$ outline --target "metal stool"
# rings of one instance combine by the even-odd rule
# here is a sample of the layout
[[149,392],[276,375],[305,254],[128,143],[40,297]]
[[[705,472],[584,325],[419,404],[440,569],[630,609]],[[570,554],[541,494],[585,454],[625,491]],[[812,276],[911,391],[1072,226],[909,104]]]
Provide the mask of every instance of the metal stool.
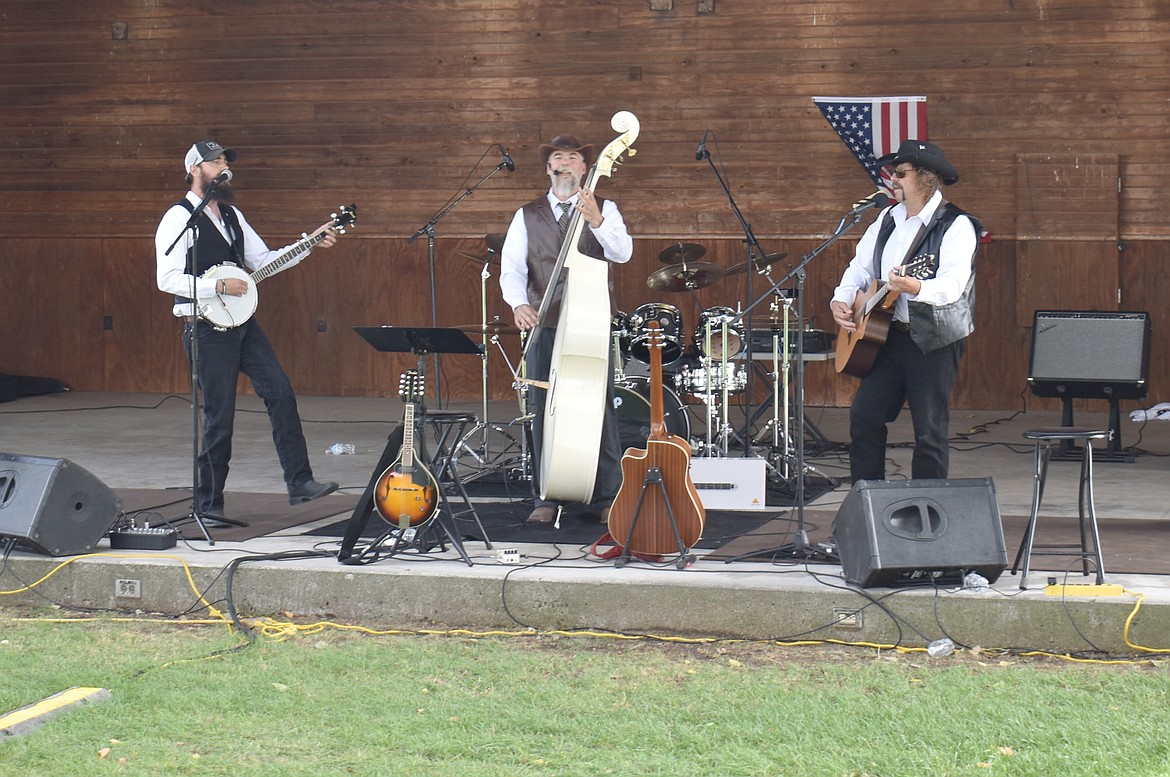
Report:
[[[1096,584],[1101,585],[1105,580],[1093,494],[1092,469],[1092,441],[1108,438],[1108,431],[1094,428],[1057,427],[1031,430],[1024,433],[1024,438],[1035,441],[1033,493],[1030,518],[1011,572],[1015,575],[1022,556],[1023,563],[1019,588],[1025,590],[1031,555],[1069,555],[1082,557],[1083,574],[1088,577],[1090,558],[1096,563]],[[1083,446],[1079,479],[1078,503],[1080,544],[1056,544],[1034,545],[1034,537],[1053,443],[1061,441],[1081,441]],[[1090,533],[1093,546],[1090,551],[1088,543]]]
[[465,506],[463,510],[456,512],[452,510],[452,517],[456,518],[470,513],[479,529],[487,549],[491,549],[492,545],[463,484],[457,473],[454,460],[458,451],[458,444],[469,426],[473,426],[478,422],[475,413],[449,410],[432,410],[427,412],[426,419],[433,429],[436,439],[435,446],[430,463],[431,471],[442,489],[448,481],[454,485]]

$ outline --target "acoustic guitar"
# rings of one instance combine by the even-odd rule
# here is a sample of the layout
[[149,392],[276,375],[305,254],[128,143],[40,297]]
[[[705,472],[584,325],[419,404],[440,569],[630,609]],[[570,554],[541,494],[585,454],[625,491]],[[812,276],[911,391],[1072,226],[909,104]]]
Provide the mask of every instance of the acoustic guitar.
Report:
[[356,204],[340,207],[340,213],[331,214],[331,221],[321,226],[311,234],[302,234],[302,238],[275,259],[251,274],[234,264],[221,264],[210,268],[200,277],[221,280],[237,279],[249,281],[247,292],[240,296],[218,294],[199,303],[198,310],[199,316],[213,325],[216,329],[227,330],[241,326],[251,318],[258,306],[257,283],[271,276],[291,262],[305,254],[325,238],[330,228],[344,234],[347,227],[356,223]]
[[[840,327],[836,343],[835,367],[837,372],[863,379],[872,369],[878,353],[887,340],[893,316],[893,308],[900,293],[890,291],[888,282],[879,283],[875,278],[867,289],[859,291],[855,300],[853,321],[858,327],[852,333]],[[932,254],[924,254],[913,258],[897,268],[900,275],[921,280],[931,277],[937,266],[936,257]]]
[[645,449],[627,448],[621,463],[622,482],[609,515],[609,532],[616,542],[636,554],[659,555],[684,551],[694,545],[701,537],[705,522],[705,511],[690,475],[690,445],[688,440],[668,433],[665,427],[662,370],[662,351],[666,338],[657,321],[648,324],[651,361],[650,408],[650,430]]
[[416,459],[415,442],[415,416],[416,402],[425,390],[423,377],[415,370],[409,370],[400,377],[400,396],[405,404],[403,420],[403,443],[398,457],[380,476],[375,487],[374,498],[376,508],[381,517],[392,525],[404,530],[411,527],[418,527],[430,520],[435,514],[438,484],[427,468]]

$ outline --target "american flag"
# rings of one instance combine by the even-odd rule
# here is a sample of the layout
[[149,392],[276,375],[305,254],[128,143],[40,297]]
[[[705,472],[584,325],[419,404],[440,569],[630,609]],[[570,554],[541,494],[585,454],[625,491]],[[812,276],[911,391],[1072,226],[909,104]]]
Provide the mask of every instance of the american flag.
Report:
[[824,116],[846,144],[878,187],[890,193],[889,180],[876,165],[876,159],[897,149],[901,142],[908,139],[927,140],[926,96],[909,97],[812,97]]

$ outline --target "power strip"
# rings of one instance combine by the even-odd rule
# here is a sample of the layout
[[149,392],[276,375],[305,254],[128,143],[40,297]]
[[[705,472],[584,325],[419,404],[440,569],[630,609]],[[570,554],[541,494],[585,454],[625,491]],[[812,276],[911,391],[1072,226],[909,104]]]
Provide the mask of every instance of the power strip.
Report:
[[495,558],[498,563],[510,565],[516,565],[520,563],[521,557],[519,550],[515,548],[501,548],[497,550]]
[[131,527],[113,530],[109,533],[110,545],[111,549],[148,550],[164,550],[176,546],[178,533],[172,528]]

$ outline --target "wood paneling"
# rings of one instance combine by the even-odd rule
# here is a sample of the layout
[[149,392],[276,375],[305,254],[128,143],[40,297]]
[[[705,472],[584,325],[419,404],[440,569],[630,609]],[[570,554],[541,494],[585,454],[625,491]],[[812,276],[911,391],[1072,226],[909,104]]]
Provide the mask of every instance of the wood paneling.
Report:
[[[600,146],[613,136],[608,119],[619,108],[634,111],[643,125],[635,156],[602,186],[619,203],[637,241],[634,261],[618,273],[617,304],[628,311],[649,300],[679,305],[689,330],[704,306],[745,304],[762,289],[760,277],[737,276],[697,293],[657,299],[644,285],[662,247],[676,240],[704,243],[716,264],[743,262],[742,229],[712,168],[693,157],[702,132],[738,207],[767,251],[787,251],[794,262],[830,235],[848,205],[872,189],[869,180],[810,100],[813,94],[925,94],[930,132],[963,174],[946,195],[981,219],[992,236],[978,270],[978,326],[955,393],[960,407],[1022,407],[1032,307],[1052,307],[1074,289],[1121,289],[1123,309],[1154,308],[1170,236],[1165,128],[1170,122],[1170,22],[1160,0],[996,0],[940,13],[937,3],[865,4],[833,0],[809,4],[751,0],[717,3],[714,13],[697,13],[693,2],[654,12],[644,0],[325,0],[258,0],[224,9],[170,0],[7,0],[0,29],[0,309],[0,371],[55,376],[78,388],[186,392],[187,368],[168,300],[154,288],[152,233],[163,210],[182,193],[182,154],[197,138],[214,137],[241,152],[234,166],[241,206],[273,246],[313,227],[341,203],[358,202],[360,225],[337,246],[264,283],[258,314],[300,392],[391,395],[411,358],[374,353],[351,329],[371,323],[469,325],[482,317],[479,267],[457,252],[480,253],[484,234],[504,231],[513,210],[545,186],[536,149],[551,136],[567,130]],[[854,233],[809,265],[805,293],[811,326],[827,325],[826,301],[856,239]],[[1044,159],[1076,172],[1076,159],[1114,170],[1121,189],[1085,174],[1076,186],[1018,187],[1021,160]],[[805,396],[813,404],[847,405],[856,384],[813,364]],[[478,396],[480,363],[473,356],[442,359],[444,391],[458,397]],[[436,223],[434,307],[426,242],[405,239],[485,176],[487,180]],[[1153,358],[1152,398],[1170,398],[1170,366]],[[490,355],[493,396],[510,396],[501,357]],[[487,290],[488,314],[508,318],[494,271]],[[518,170],[496,172],[499,142],[509,148]],[[1153,350],[1162,357],[1167,321],[1155,314]],[[127,37],[115,40],[113,22],[125,22]]]

